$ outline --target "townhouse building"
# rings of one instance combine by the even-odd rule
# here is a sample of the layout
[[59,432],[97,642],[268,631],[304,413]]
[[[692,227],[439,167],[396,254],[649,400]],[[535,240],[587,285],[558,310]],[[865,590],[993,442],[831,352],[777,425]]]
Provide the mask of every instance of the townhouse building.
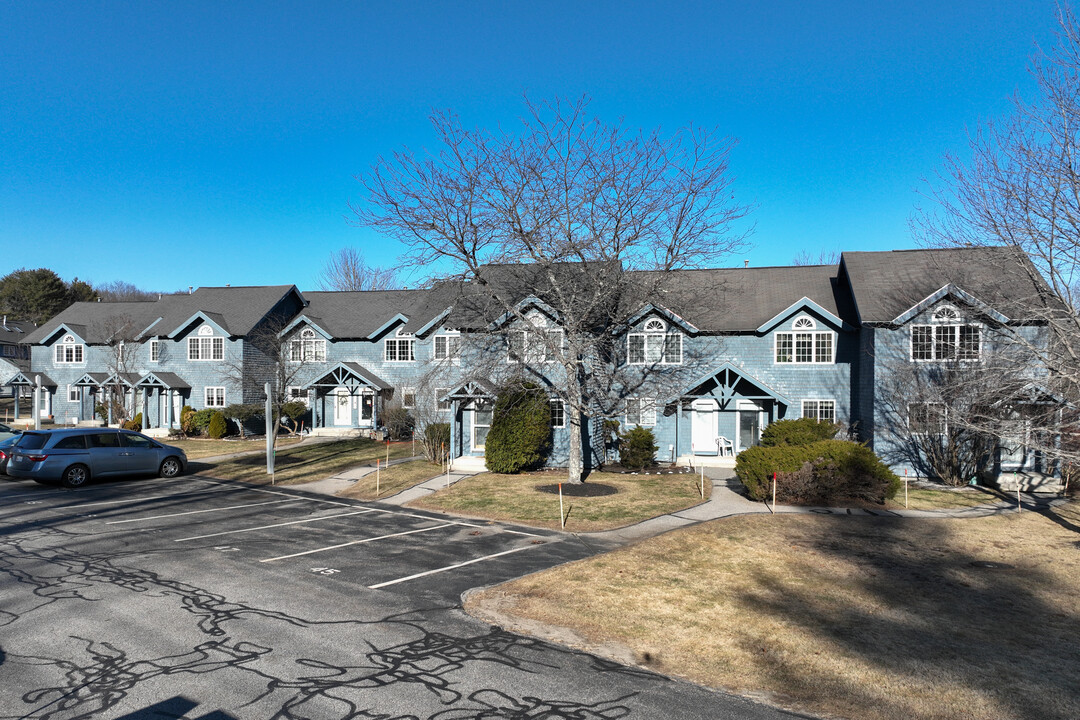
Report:
[[[665,273],[661,286],[650,273],[624,273],[626,282],[664,290],[628,301],[617,324],[597,331],[611,333],[610,350],[580,356],[589,373],[608,371],[606,389],[589,397],[582,437],[586,467],[605,461],[605,419],[653,429],[661,462],[731,465],[739,451],[757,443],[765,426],[780,419],[806,417],[841,423],[900,471],[925,474],[908,441],[913,428],[932,433],[948,420],[898,389],[896,380],[913,368],[946,367],[956,371],[985,365],[999,338],[1021,335],[1038,344],[1047,319],[1035,310],[1045,306],[1048,289],[1008,247],[844,253],[836,265],[686,270]],[[387,407],[404,407],[422,422],[450,422],[453,455],[459,463],[481,463],[496,390],[509,378],[526,375],[550,390],[555,448],[548,463],[558,466],[567,462],[569,427],[562,365],[553,360],[562,338],[561,319],[526,283],[515,289],[513,307],[484,306],[485,289],[473,282],[442,282],[427,289],[355,292],[301,292],[294,286],[207,288],[139,303],[77,303],[26,336],[30,364],[5,380],[10,387],[40,388],[35,412],[59,422],[109,421],[94,414],[108,388],[122,387],[130,408],[144,413],[144,426],[152,433],[178,426],[181,406],[199,409],[262,401],[264,383],[273,382],[311,408],[306,423],[315,433],[374,431]],[[1023,438],[1011,437],[993,457],[993,472],[1054,472],[1051,461],[1023,450]],[[1034,364],[1024,369],[1042,401],[1065,403],[1047,388],[1045,373]]]

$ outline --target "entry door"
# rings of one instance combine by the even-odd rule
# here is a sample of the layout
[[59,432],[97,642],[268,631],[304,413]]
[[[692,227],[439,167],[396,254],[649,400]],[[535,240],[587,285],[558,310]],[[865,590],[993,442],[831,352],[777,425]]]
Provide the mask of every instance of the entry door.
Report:
[[348,389],[340,388],[335,391],[334,420],[335,426],[350,426],[353,422],[353,396],[349,393]]
[[472,415],[473,421],[473,426],[472,449],[475,451],[480,451],[485,449],[487,435],[491,425],[493,407],[490,402],[476,401]]
[[692,410],[692,432],[693,454],[698,455],[716,455],[718,451],[717,436],[717,414],[715,401],[698,400],[693,403]]
[[742,450],[757,445],[760,437],[760,411],[756,409],[754,410],[738,410],[739,422],[739,449]]

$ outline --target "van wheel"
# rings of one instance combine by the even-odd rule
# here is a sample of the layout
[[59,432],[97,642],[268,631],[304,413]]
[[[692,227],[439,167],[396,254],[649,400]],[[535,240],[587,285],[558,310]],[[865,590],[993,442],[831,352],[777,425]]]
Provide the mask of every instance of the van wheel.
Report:
[[78,464],[70,467],[65,471],[62,477],[62,484],[67,487],[72,488],[76,488],[85,484],[89,478],[89,469],[84,465]]
[[180,461],[174,457],[169,457],[163,461],[159,469],[159,475],[163,478],[172,478],[180,474],[182,467]]

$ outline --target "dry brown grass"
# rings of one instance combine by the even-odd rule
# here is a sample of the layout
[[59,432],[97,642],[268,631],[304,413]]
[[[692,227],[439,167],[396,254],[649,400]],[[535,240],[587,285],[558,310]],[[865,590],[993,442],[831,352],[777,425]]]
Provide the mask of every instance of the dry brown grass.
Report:
[[[177,447],[182,448],[189,459],[199,459],[241,452],[260,451],[265,451],[265,437],[256,439],[241,439],[237,438],[223,439],[195,438],[171,437],[167,438],[159,438],[161,442]],[[278,437],[277,442],[278,449],[300,442],[301,438],[297,437]]]
[[372,473],[362,478],[338,494],[339,496],[362,500],[374,500],[391,496],[403,490],[430,479],[440,474],[441,465],[433,465],[425,460],[418,460],[394,465],[377,473]]
[[[493,607],[509,608],[512,617],[571,629],[587,648],[622,647],[642,664],[699,682],[817,713],[869,720],[1000,720],[1004,719],[1075,720],[1080,712],[1080,514],[1075,504],[1043,515],[1028,512],[975,519],[932,520],[800,515],[748,516],[727,519],[668,534],[619,551],[530,576],[469,599],[467,606],[480,614]],[[1012,567],[984,567],[988,561]]]
[[[974,487],[946,488],[925,488],[912,485],[908,492],[908,508],[921,510],[940,509],[956,509],[992,505],[1002,502],[1001,493],[984,488]],[[904,509],[904,492],[902,488],[894,498],[886,503],[886,507],[896,509]]]
[[[618,490],[615,494],[596,497],[564,497],[564,510],[567,514],[565,530],[577,532],[593,532],[627,526],[655,516],[677,511],[702,502],[698,489],[698,476],[691,474],[629,474],[594,472],[588,476],[588,483],[612,486]],[[536,490],[537,486],[550,485],[565,479],[566,473],[558,470],[514,475],[486,473],[463,479],[449,488],[412,502],[409,506],[553,529],[560,529],[559,495]],[[705,498],[709,497],[711,485],[705,482]]]
[[[325,478],[357,465],[374,465],[377,459],[386,459],[387,444],[364,438],[351,438],[326,442],[305,443],[276,449],[274,482],[278,484],[305,483]],[[264,455],[252,455],[211,463],[192,462],[189,470],[219,478],[268,483],[272,480],[266,473]],[[411,449],[410,443],[392,443],[389,452],[391,459],[409,456]]]

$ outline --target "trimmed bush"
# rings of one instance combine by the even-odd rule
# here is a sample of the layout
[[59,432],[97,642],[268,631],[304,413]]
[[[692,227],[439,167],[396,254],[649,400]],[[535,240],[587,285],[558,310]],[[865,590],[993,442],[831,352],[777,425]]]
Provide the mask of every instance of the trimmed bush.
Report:
[[192,434],[205,434],[210,423],[213,415],[216,411],[211,408],[207,408],[193,413],[191,417]]
[[411,414],[405,408],[395,407],[386,410],[383,414],[382,418],[384,426],[386,427],[392,440],[404,440],[411,437],[415,425],[415,421]]
[[246,435],[245,428],[246,423],[264,414],[264,409],[262,405],[258,403],[251,403],[247,404],[232,404],[224,408],[222,412],[226,419],[234,421],[238,427],[240,436],[243,438]]
[[143,416],[142,413],[137,413],[135,417],[130,420],[126,421],[122,424],[123,429],[135,431],[142,431]]
[[180,424],[182,432],[186,435],[191,435],[196,431],[193,420],[195,413],[194,409],[190,406],[184,405],[181,410],[180,415]]
[[839,440],[823,440],[807,445],[779,445],[771,447],[758,446],[747,449],[737,456],[735,472],[752,498],[759,501],[771,498],[773,473],[777,473],[777,502],[826,505],[853,501],[880,503],[895,496],[901,485],[900,479],[867,447],[855,442]]
[[228,430],[228,425],[225,417],[223,413],[219,411],[213,411],[208,426],[208,434],[211,439],[219,439],[225,436]]
[[655,436],[651,430],[637,426],[620,436],[619,454],[620,458],[620,464],[629,469],[636,470],[642,470],[654,464],[655,453],[658,448],[655,442]]
[[808,445],[815,442],[833,439],[841,427],[837,424],[819,421],[812,418],[802,418],[791,420],[783,420],[769,424],[761,433],[760,446],[771,447],[785,445]]
[[282,417],[281,422],[285,424],[284,420],[286,417],[291,425],[286,425],[294,435],[299,431],[299,422],[308,413],[308,407],[303,401],[291,401],[283,404],[280,409]]
[[527,381],[515,381],[499,392],[493,411],[491,426],[485,442],[485,465],[491,472],[512,474],[541,465],[550,451],[552,443],[550,402],[546,393],[537,384]]

